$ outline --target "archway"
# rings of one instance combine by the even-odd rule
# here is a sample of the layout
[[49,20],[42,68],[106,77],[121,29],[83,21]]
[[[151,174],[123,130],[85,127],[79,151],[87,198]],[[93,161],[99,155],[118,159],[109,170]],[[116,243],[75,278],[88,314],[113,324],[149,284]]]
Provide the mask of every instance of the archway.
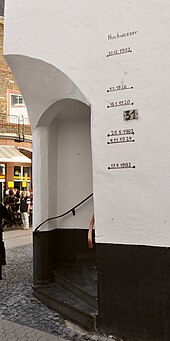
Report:
[[[33,135],[33,179],[34,201],[34,231],[33,235],[34,263],[34,292],[37,297],[47,304],[71,318],[78,319],[89,327],[95,327],[97,310],[96,289],[96,278],[91,278],[91,272],[80,281],[83,285],[83,289],[74,284],[69,286],[70,296],[72,289],[75,300],[81,297],[84,301],[83,308],[88,301],[89,309],[81,313],[76,311],[79,301],[75,301],[72,308],[70,301],[70,314],[65,314],[65,298],[63,303],[58,301],[58,289],[64,292],[63,297],[65,297],[65,285],[71,282],[65,279],[62,280],[62,290],[55,280],[54,268],[70,266],[76,273],[78,263],[82,260],[81,256],[94,256],[95,263],[95,252],[88,248],[88,228],[93,211],[93,199],[91,198],[72,213],[59,220],[54,219],[49,221],[48,219],[59,215],[72,208],[92,193],[92,164],[91,141],[91,109],[88,101],[78,85],[73,82],[71,78],[54,65],[32,58],[24,56],[7,56],[19,85],[28,109]],[[39,230],[35,228],[46,219],[47,221]],[[50,287],[45,286],[51,281]],[[57,271],[57,281],[60,276]],[[88,284],[93,281],[93,285]],[[88,274],[88,265],[86,269]],[[84,280],[88,277],[87,282]]]
[[[57,263],[75,263],[77,254],[84,252],[89,254],[88,245],[88,229],[93,211],[93,197],[88,200],[75,210],[74,214],[70,213],[62,218],[54,219],[52,218],[62,214],[73,208],[87,197],[93,192],[92,179],[91,127],[91,114],[90,107],[79,100],[67,99],[55,102],[45,111],[38,123],[36,130],[36,136],[38,136],[39,143],[34,139],[36,144],[40,146],[40,155],[44,157],[44,162],[39,160],[39,154],[36,158],[37,162],[36,165],[37,177],[41,183],[41,193],[44,193],[44,199],[48,207],[45,207],[48,221],[39,228],[40,234],[34,233],[34,245],[35,255],[38,255],[36,242],[38,237],[40,244],[43,238],[43,246],[41,247],[40,258],[35,257],[35,283],[41,283],[51,281],[51,270]],[[46,187],[43,185],[45,181]],[[42,268],[40,269],[40,263]]]

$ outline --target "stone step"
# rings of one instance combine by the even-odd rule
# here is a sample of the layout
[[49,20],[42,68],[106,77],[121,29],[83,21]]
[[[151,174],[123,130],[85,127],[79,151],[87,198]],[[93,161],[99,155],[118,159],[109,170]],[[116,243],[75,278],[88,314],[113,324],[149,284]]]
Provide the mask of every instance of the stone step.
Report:
[[73,322],[77,322],[84,327],[89,330],[96,330],[96,320],[98,312],[97,309],[87,304],[75,295],[69,291],[58,284],[54,283],[49,286],[38,287],[34,287],[34,295],[50,308],[59,313],[65,317],[73,321]]
[[79,263],[81,263],[82,271],[84,278],[86,278],[86,280],[96,294],[97,296],[97,269],[96,264],[94,261],[92,264],[91,260],[83,260]]
[[54,281],[78,297],[86,303],[97,309],[97,290],[94,289],[94,284],[92,287],[91,285],[82,271],[77,270],[72,267],[62,267],[58,267],[53,271]]

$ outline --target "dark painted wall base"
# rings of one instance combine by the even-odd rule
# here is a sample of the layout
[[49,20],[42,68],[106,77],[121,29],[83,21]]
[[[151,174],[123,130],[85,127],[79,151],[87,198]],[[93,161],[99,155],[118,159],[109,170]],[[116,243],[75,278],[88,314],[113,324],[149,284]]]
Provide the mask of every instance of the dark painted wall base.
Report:
[[52,279],[52,271],[57,264],[75,264],[77,255],[82,254],[89,254],[94,252],[94,249],[88,249],[88,230],[82,229],[54,229],[56,230],[40,232],[33,233],[33,256],[34,262],[33,266],[34,280],[34,285],[39,285],[49,283]]
[[98,271],[98,289],[99,315],[98,324],[101,331],[120,337],[124,340],[133,341],[170,341],[170,249],[168,248],[139,246],[102,244],[96,244]]
[[[170,341],[170,325],[169,321],[170,315],[170,248],[142,246],[105,244],[96,244],[96,248],[98,272],[98,296],[99,314],[97,324],[100,331],[121,338],[125,341]],[[39,232],[33,235],[34,263],[34,285],[40,285],[48,283],[52,280],[52,270],[56,265],[61,263],[74,265],[78,254],[89,254],[95,250],[88,250],[87,239],[88,230],[70,229],[58,229],[53,231]]]

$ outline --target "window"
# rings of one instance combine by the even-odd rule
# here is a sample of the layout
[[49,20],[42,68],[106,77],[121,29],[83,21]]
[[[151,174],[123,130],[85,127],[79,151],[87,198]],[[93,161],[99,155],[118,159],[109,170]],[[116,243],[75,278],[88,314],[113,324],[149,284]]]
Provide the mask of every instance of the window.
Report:
[[2,178],[3,177],[4,179],[5,173],[5,165],[4,164],[0,164],[0,177]]
[[31,168],[28,166],[14,166],[14,178],[16,179],[25,180],[27,180],[25,181],[30,180],[31,172]]
[[20,178],[21,176],[21,166],[14,166],[14,177]]
[[24,106],[25,105],[24,102],[23,97],[19,94],[11,94],[11,107],[20,106],[20,105]]
[[30,179],[30,167],[23,167],[23,177],[26,179]]
[[14,90],[8,89],[8,122],[13,124],[30,125],[27,109],[23,98],[20,92],[16,90]]

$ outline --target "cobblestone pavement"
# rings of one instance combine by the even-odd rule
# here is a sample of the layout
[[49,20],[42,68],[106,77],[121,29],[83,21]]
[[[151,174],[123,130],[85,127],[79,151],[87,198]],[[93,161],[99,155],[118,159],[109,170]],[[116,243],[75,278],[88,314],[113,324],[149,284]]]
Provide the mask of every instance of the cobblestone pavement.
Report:
[[63,339],[61,338],[35,329],[11,322],[5,319],[4,316],[0,316],[0,340],[3,341],[21,341],[19,340],[26,341],[63,341]]
[[[15,326],[14,330],[19,330],[19,326],[17,324],[24,326],[22,337],[11,338],[9,337],[2,339],[2,332],[0,332],[0,340],[3,341],[7,340],[12,341],[19,340],[23,341],[32,340],[56,340],[56,335],[67,340],[72,340],[76,341],[79,340],[83,341],[88,340],[99,341],[106,341],[109,338],[97,334],[90,333],[69,322],[63,318],[57,313],[51,310],[45,306],[32,295],[32,244],[23,245],[23,246],[8,248],[6,252],[7,265],[3,267],[3,278],[0,282],[0,317],[1,315],[0,325],[3,326],[0,331],[4,330],[9,331],[8,324],[10,320]],[[29,340],[28,333],[26,337],[25,327],[29,327],[34,329],[34,338],[30,339]],[[50,334],[54,338],[47,338],[47,336],[36,334],[39,331]],[[110,337],[109,339],[115,339]]]

